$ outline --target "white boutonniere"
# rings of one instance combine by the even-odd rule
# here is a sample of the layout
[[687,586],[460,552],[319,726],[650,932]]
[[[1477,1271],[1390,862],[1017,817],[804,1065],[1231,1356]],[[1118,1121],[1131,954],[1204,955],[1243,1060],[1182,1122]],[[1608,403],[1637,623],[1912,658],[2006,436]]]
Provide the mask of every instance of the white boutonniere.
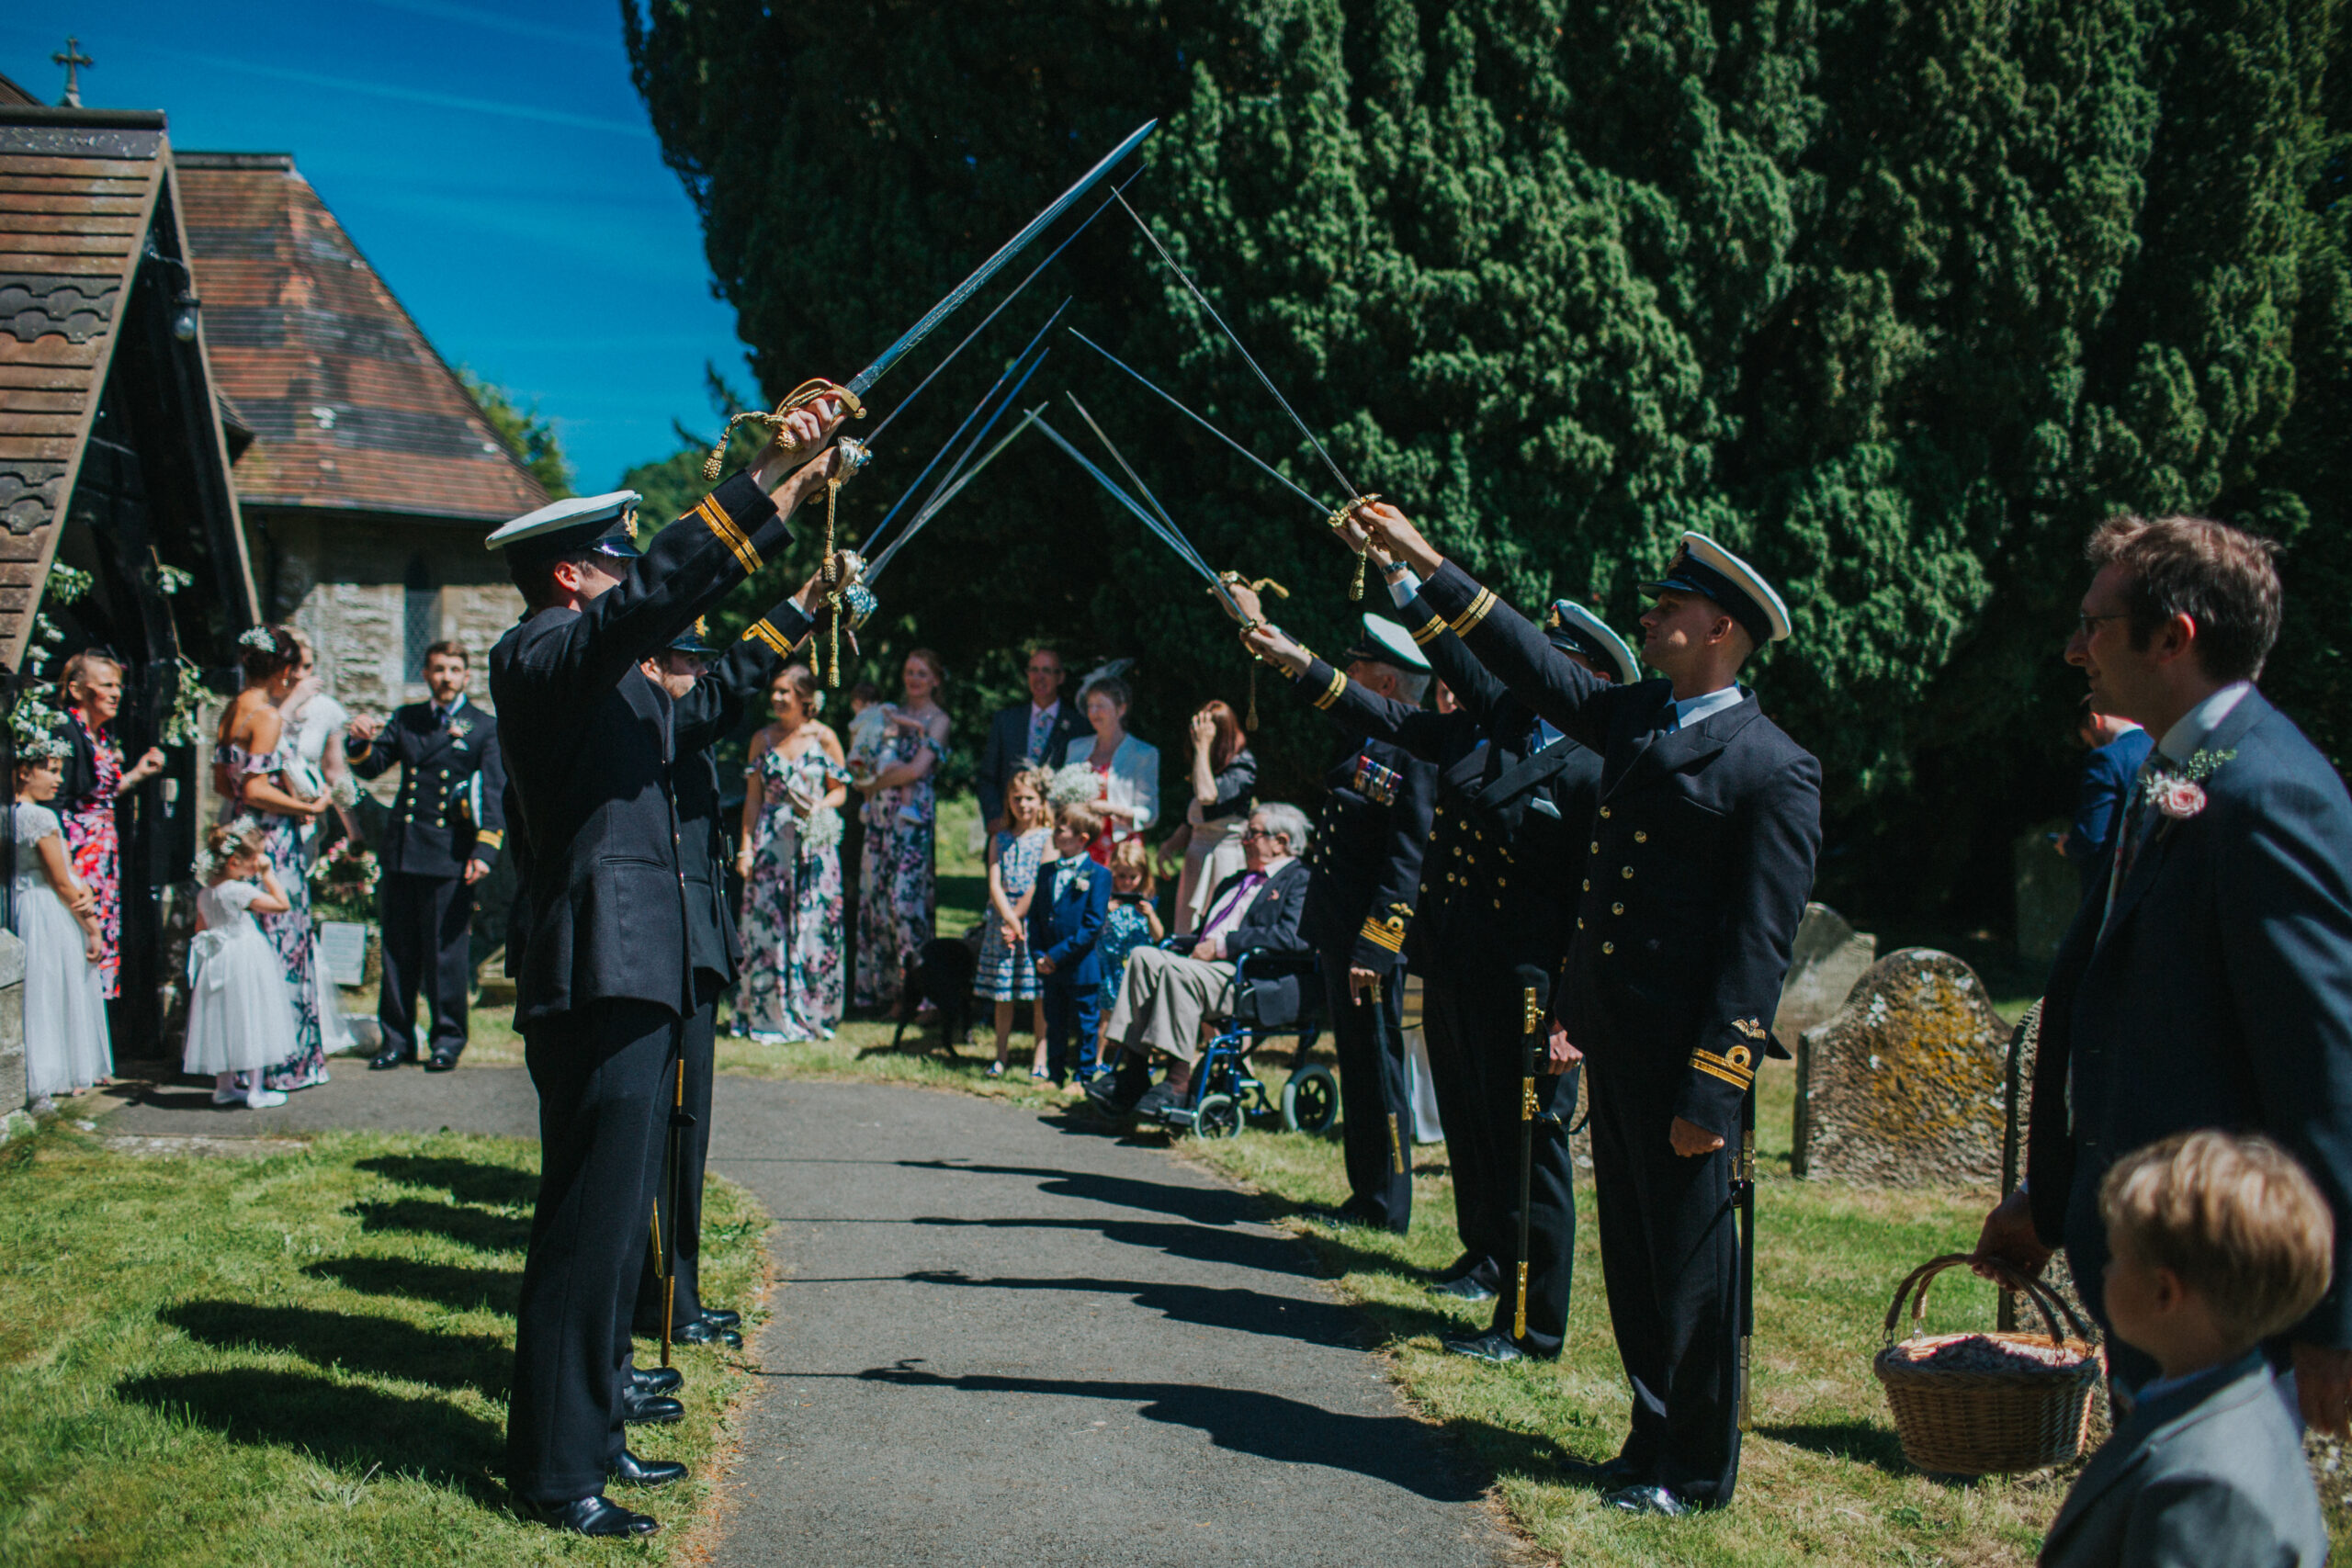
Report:
[[2141,786],[2145,799],[2163,817],[2173,821],[2188,820],[2202,812],[2209,799],[2201,784],[2234,757],[2234,750],[2220,751],[2200,749],[2182,764],[2152,771]]
[[1075,892],[1083,895],[1091,892],[1091,874],[1080,874],[1073,879],[1071,886]]
[[472,722],[463,716],[454,716],[448,720],[447,726],[448,733],[461,739],[469,734],[473,727]]

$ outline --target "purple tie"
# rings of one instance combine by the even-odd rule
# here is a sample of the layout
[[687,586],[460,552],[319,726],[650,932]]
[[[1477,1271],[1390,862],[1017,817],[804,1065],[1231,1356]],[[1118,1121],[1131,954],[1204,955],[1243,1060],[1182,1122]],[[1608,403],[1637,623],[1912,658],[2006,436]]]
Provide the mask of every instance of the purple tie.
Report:
[[1204,925],[1202,935],[1205,937],[1216,932],[1223,918],[1264,880],[1262,873],[1251,872],[1245,874],[1240,883],[1211,914]]

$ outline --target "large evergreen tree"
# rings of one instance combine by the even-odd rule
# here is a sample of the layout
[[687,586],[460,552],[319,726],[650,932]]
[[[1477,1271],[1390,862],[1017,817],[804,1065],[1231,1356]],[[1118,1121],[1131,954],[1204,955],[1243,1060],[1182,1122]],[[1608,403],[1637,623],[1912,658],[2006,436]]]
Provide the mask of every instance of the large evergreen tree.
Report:
[[[811,374],[848,374],[1135,121],[1163,117],[1136,201],[1359,486],[1392,496],[1520,603],[1574,594],[1627,623],[1679,528],[1699,527],[1755,556],[1789,592],[1799,633],[1756,667],[1766,705],[1827,764],[1831,895],[1886,911],[1955,900],[1973,915],[2005,908],[2010,837],[2066,805],[2074,674],[2060,664],[2086,526],[2114,508],[2208,510],[2257,525],[2285,543],[2295,631],[2270,683],[2342,758],[2351,676],[2325,601],[2352,580],[2342,502],[2352,304],[2345,206],[2344,42],[2332,0],[1019,0],[985,9],[870,0],[807,12],[741,0],[624,0],[632,59],[663,145],[704,210],[711,262],[771,396]],[[1207,596],[1043,447],[1023,446],[893,568],[879,653],[920,637],[981,678],[967,703],[1012,684],[1012,648],[1038,632],[1143,660],[1141,733],[1170,739],[1201,696],[1239,696],[1244,670]],[[899,426],[851,507],[870,521],[1059,292],[1079,296],[1069,318],[1323,496],[1339,485],[1115,210]],[[1066,340],[1035,387],[1079,392],[1210,557],[1291,584],[1284,621],[1327,648],[1350,634],[1344,566],[1308,510]],[[1329,741],[1295,703],[1265,704],[1275,787],[1303,788]]]

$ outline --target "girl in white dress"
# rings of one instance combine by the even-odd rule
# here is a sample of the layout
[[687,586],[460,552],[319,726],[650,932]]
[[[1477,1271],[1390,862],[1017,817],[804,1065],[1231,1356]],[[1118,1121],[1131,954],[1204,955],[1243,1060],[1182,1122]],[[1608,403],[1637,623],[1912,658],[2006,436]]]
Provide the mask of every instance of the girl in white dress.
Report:
[[18,931],[25,947],[24,1014],[28,1089],[36,1114],[54,1110],[54,1096],[92,1087],[108,1077],[112,1065],[99,963],[106,953],[94,894],[72,871],[59,817],[45,805],[61,788],[65,742],[46,736],[22,746],[16,773],[14,896]]
[[214,1103],[258,1109],[285,1103],[287,1094],[265,1088],[264,1070],[291,1059],[300,1049],[282,962],[253,916],[285,913],[290,907],[268,863],[266,846],[259,825],[242,820],[211,828],[207,834],[208,868],[198,901],[198,931],[190,951],[191,993],[184,1067],[191,1076],[215,1076]]

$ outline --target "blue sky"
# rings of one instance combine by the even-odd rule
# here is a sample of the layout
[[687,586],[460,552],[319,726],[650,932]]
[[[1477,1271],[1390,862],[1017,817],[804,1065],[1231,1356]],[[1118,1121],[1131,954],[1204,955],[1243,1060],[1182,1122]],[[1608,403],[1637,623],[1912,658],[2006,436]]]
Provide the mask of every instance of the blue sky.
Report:
[[700,431],[715,425],[702,385],[706,360],[750,389],[731,309],[711,297],[695,209],[667,166],[629,80],[616,0],[13,0],[0,15],[0,70],[47,102],[62,94],[63,72],[50,60],[71,32],[96,63],[82,74],[85,105],[166,110],[174,146],[193,150],[287,152],[446,358],[502,384],[556,419],[582,491],[610,489],[628,465],[672,451],[673,417]]

